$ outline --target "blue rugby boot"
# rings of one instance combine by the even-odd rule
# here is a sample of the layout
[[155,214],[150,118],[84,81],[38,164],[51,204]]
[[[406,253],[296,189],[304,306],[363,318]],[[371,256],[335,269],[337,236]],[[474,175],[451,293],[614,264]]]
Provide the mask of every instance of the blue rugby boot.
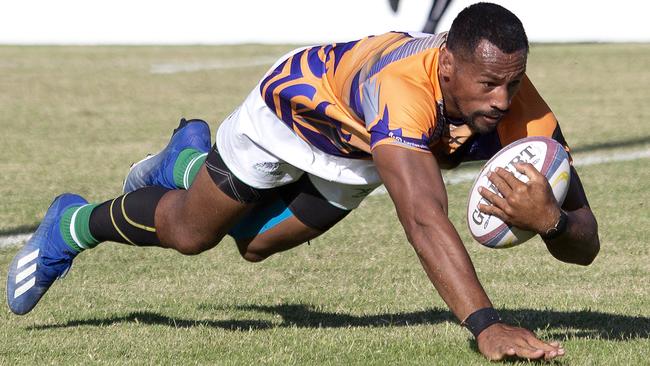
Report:
[[157,154],[148,156],[131,166],[130,170],[125,179],[123,187],[123,192],[128,193],[147,186],[158,186],[170,189],[177,189],[178,187],[174,181],[174,177],[173,170],[176,160],[181,152],[186,149],[193,149],[206,154],[210,150],[211,144],[211,135],[209,126],[205,121],[198,119],[185,120],[183,117],[178,126],[174,131],[170,141],[166,147]]
[[33,309],[55,280],[66,275],[78,253],[64,242],[60,229],[60,222],[64,211],[69,207],[83,205],[87,203],[85,199],[77,195],[71,194],[63,194],[54,199],[37,230],[25,245],[16,255],[10,265],[8,273],[6,288],[8,306],[13,313],[20,315],[26,314]]

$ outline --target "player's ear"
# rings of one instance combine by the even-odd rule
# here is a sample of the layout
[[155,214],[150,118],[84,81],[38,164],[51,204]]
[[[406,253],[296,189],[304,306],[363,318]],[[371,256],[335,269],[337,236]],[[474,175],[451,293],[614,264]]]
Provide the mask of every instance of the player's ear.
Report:
[[454,55],[448,50],[446,46],[442,46],[440,49],[439,60],[439,72],[441,77],[445,79],[445,81],[449,81],[454,70]]

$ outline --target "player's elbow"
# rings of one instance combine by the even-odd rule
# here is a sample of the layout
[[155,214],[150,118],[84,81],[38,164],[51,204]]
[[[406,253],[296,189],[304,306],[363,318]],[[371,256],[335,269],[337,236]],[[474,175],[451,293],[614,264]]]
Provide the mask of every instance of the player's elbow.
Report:
[[577,263],[585,266],[592,264],[597,256],[600,250],[600,242],[598,232],[598,224],[593,214],[591,217],[590,230],[586,230],[586,237],[584,241],[586,243],[583,257],[581,263]]
[[598,254],[600,250],[600,242],[597,230],[595,230],[592,236],[586,241],[587,243],[584,253],[581,259],[577,264],[587,266],[593,263]]
[[598,234],[597,225],[594,219],[592,225],[585,227],[579,236],[575,237],[568,242],[560,243],[560,248],[566,246],[572,250],[558,250],[558,247],[553,248],[551,252],[557,259],[569,263],[585,266],[592,264],[596,258],[600,250],[600,242]]
[[597,255],[599,251],[599,243],[598,243],[588,252],[583,253],[583,255],[573,258],[575,259],[569,262],[571,262],[578,265],[584,266],[588,266],[592,264],[597,256]]

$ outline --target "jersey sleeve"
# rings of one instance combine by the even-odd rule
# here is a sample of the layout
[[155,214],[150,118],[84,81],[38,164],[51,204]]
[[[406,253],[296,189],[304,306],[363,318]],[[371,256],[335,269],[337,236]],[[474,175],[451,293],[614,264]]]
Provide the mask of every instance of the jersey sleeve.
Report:
[[362,105],[367,130],[370,135],[370,150],[379,145],[388,144],[419,151],[428,152],[432,136],[435,129],[436,103],[431,91],[424,85],[413,79],[380,73],[364,83],[362,94]]
[[549,107],[539,94],[527,76],[525,76],[519,90],[513,99],[508,113],[498,126],[497,131],[502,146],[505,146],[519,139],[531,136],[541,136],[556,139],[569,153],[569,148],[563,136],[558,122],[555,116]]

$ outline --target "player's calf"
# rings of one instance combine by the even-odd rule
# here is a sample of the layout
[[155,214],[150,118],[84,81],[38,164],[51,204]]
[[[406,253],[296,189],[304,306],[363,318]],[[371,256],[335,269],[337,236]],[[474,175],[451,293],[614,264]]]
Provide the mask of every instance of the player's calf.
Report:
[[252,238],[238,238],[236,241],[240,254],[244,259],[250,262],[260,262],[277,253],[291,249],[307,242],[321,235],[323,232],[308,227],[298,221],[293,217],[269,230]]
[[291,210],[279,196],[278,199],[258,205],[239,221],[236,226],[231,229],[229,233],[235,240],[241,255],[245,260],[252,262],[259,262],[276,253],[288,250],[307,242],[321,235],[325,230],[311,227],[302,222]]

